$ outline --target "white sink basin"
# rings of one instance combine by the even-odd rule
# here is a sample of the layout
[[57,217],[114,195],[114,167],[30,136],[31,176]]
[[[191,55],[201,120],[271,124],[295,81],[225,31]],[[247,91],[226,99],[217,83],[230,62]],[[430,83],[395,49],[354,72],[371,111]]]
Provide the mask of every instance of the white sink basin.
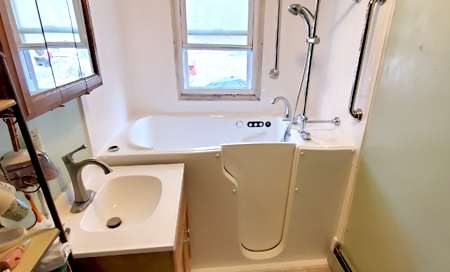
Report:
[[[111,174],[106,175],[99,169],[90,177],[83,176],[86,189],[96,192],[95,198],[85,211],[75,214],[69,212],[74,199],[73,188],[70,184],[67,190],[58,197],[55,202],[61,218],[66,227],[71,228],[70,242],[74,258],[106,256],[164,251],[170,251],[174,249],[176,230],[182,187],[184,164],[168,164],[166,165],[126,166],[116,166]],[[107,228],[107,221],[113,217],[119,217],[122,222],[117,228]]]
[[133,230],[140,224],[148,219],[155,211],[161,199],[162,187],[161,179],[153,176],[137,175],[135,176],[121,176],[108,181],[105,184],[97,193],[94,200],[87,209],[81,221],[81,228],[86,231],[96,232],[97,231],[108,231],[111,229],[107,225],[107,221],[114,217],[119,217],[122,223],[117,227]]

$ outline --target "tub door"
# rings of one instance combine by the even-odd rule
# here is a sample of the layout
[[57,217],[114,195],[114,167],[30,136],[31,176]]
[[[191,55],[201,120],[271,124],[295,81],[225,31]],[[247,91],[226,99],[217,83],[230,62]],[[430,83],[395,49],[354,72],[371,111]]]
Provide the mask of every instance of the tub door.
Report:
[[271,250],[278,246],[282,240],[292,167],[296,144],[290,143],[259,143],[255,144],[232,144],[222,145],[222,156],[225,173],[229,180],[235,184],[238,197],[239,237],[242,247],[249,251],[260,252]]

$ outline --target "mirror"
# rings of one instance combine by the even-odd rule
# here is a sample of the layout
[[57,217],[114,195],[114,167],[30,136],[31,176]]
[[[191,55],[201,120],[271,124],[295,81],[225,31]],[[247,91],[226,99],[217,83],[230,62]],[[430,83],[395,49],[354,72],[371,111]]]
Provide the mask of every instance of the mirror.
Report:
[[32,95],[62,86],[93,75],[94,71],[90,55],[88,37],[83,15],[83,10],[80,0],[5,0],[11,25],[14,33],[14,37],[17,47],[30,94]]

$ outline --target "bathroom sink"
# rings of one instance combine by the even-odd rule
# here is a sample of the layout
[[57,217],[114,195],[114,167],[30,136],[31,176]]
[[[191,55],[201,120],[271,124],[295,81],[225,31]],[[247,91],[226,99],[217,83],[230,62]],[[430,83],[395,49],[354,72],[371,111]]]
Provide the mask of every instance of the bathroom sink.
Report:
[[121,223],[116,227],[133,229],[139,224],[148,219],[155,211],[161,199],[162,185],[160,179],[153,176],[137,175],[135,176],[121,176],[108,181],[97,193],[94,200],[87,209],[81,221],[81,227],[86,231],[108,231],[112,227],[107,227],[107,223],[111,218],[118,217]]
[[174,250],[174,243],[182,190],[184,168],[184,164],[167,164],[163,165],[114,166],[113,171],[106,176],[102,170],[96,167],[91,172],[87,171],[83,173],[83,179],[86,189],[96,192],[93,202],[82,212],[74,214],[70,212],[71,207],[74,200],[73,187],[69,186],[55,201],[61,218],[66,227],[71,229],[69,241],[75,258],[95,257],[167,251]]

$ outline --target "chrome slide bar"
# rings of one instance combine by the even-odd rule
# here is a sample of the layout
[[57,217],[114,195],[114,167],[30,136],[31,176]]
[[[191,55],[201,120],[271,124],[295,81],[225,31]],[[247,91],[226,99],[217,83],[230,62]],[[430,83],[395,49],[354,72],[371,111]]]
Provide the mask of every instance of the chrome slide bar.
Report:
[[276,31],[275,50],[275,56],[274,69],[271,70],[269,74],[269,76],[273,79],[274,79],[278,78],[279,74],[278,66],[279,58],[279,42],[280,32],[281,18],[282,8],[281,10],[282,0],[278,0],[277,17]]
[[316,31],[319,11],[320,0],[315,0],[315,11],[312,29],[311,30],[310,36],[307,40],[308,45],[307,62],[306,68],[305,85],[303,107],[301,117],[302,115],[300,126],[300,135],[302,139],[307,140],[311,139],[310,133],[306,131],[306,119],[307,121],[306,112],[307,101],[310,84],[311,67],[314,47],[314,45],[320,42],[320,39],[315,35]]
[[[363,111],[359,108],[355,109],[355,105],[357,94],[359,87],[360,80],[366,49],[371,26],[371,22],[373,17],[374,7],[377,2],[382,6],[387,0],[369,0],[368,6],[364,28],[364,31],[362,36],[361,41],[358,59],[352,90],[351,96],[349,104],[349,112],[352,117],[358,122],[362,121]],[[357,0],[355,0],[355,2],[360,2]]]

